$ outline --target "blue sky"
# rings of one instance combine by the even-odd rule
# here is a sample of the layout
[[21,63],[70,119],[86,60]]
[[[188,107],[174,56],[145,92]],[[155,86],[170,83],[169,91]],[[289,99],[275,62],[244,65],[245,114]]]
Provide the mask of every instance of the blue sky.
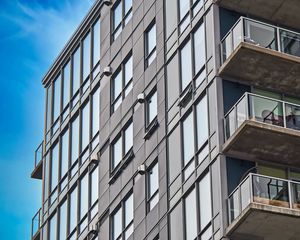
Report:
[[30,174],[33,169],[34,159],[34,150],[43,139],[44,103],[44,90],[41,84],[42,78],[78,25],[93,4],[93,0],[0,0],[0,111],[0,239],[22,240],[30,238],[31,218],[41,205],[41,181],[30,179]]

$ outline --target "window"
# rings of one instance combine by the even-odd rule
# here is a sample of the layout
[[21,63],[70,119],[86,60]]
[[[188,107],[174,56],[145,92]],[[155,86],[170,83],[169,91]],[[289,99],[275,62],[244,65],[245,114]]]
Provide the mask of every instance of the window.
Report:
[[197,125],[197,135],[198,149],[202,148],[203,144],[205,144],[208,138],[208,133],[209,135],[208,128],[209,130],[208,123],[208,115],[207,96],[205,95],[199,102],[196,106]]
[[100,118],[100,90],[98,86],[98,89],[93,93],[92,98],[92,137],[93,137],[97,134],[99,130]]
[[152,23],[148,29],[147,31],[146,29],[145,46],[146,52],[145,56],[145,60],[146,66],[149,66],[156,57],[156,26],[155,22],[153,23]]
[[203,0],[178,0],[179,8],[179,30],[181,34],[185,29],[186,29],[190,22],[191,18],[195,16],[203,6]]
[[130,54],[130,56],[126,58],[124,63],[122,63],[120,67],[114,75],[112,79],[112,107],[111,111],[113,112],[119,107],[123,100],[128,94],[131,91],[132,87],[132,82],[133,72],[132,67],[133,69],[132,62],[132,57]]
[[157,92],[155,89],[155,91],[151,93],[147,100],[146,109],[146,127],[148,127],[154,120],[157,116]]
[[48,87],[46,92],[47,98],[47,110],[46,108],[47,113],[46,126],[47,132],[50,128],[52,123],[52,109],[51,111],[52,107],[52,85]]
[[72,96],[75,96],[80,86],[80,70],[80,47],[78,47],[73,55],[73,74],[72,91]]
[[[187,88],[194,78],[195,89],[197,87],[202,83],[206,76],[205,65],[206,61],[205,48],[205,37],[204,24],[202,23],[195,31],[191,36],[191,37],[184,45],[180,50],[180,63],[181,81],[180,88],[182,92]],[[171,88],[174,86],[170,86]]]
[[91,37],[89,32],[86,37],[85,37],[83,41],[82,58],[82,65],[83,71],[82,69],[83,77],[83,81],[85,81],[89,75],[90,74],[91,66]]
[[67,235],[67,201],[64,201],[60,207],[59,208],[59,214],[60,218],[59,225],[59,239],[62,240],[66,239]]
[[117,1],[113,8],[113,20],[112,39],[114,40],[118,37],[122,30],[132,17],[132,0],[121,0]]
[[63,135],[61,139],[61,179],[65,176],[68,170],[69,152],[69,130],[67,130]]
[[50,228],[49,231],[49,240],[56,240],[57,238],[57,215],[56,212],[50,220],[49,227]]
[[91,219],[95,216],[98,211],[98,206],[97,201],[99,196],[98,195],[99,190],[98,187],[99,178],[98,167],[97,167],[92,171],[91,176],[91,184],[90,182],[91,188],[90,186],[91,192],[91,202],[90,200],[91,208]]
[[[195,168],[196,164],[201,164],[201,162],[205,160],[209,154],[209,148],[208,141],[209,133],[208,114],[208,110],[207,95],[203,95],[197,102],[183,119],[181,123],[181,131],[180,133],[178,127],[171,133],[168,139],[169,170],[170,183],[175,179],[180,172],[180,169],[183,169],[184,173],[184,179],[186,180],[193,172]],[[182,160],[177,157],[182,155]],[[194,158],[196,154],[197,158]]]
[[211,189],[210,178],[210,174],[206,174],[200,181],[199,186],[199,192],[200,198],[199,196],[200,202],[200,227],[202,231],[210,222],[212,217],[212,205],[211,200],[212,202],[211,195]]
[[[196,239],[207,240],[211,239],[212,235],[212,227],[211,223],[212,215],[211,191],[210,178],[210,174],[208,171],[202,178],[199,182],[195,183],[193,188],[188,192],[171,212],[170,215],[170,231],[171,239],[177,239],[192,240]],[[184,227],[184,231],[180,228],[183,226]],[[184,211],[182,213],[182,207]]]
[[185,227],[186,239],[188,240],[192,240],[196,238],[197,236],[197,215],[196,208],[197,210],[196,203],[196,192],[194,188],[188,195],[185,199],[184,204],[185,202]]
[[54,190],[58,183],[58,174],[59,156],[59,145],[57,142],[53,148],[52,147],[51,156],[51,190],[50,188],[51,192]]
[[159,200],[159,177],[158,164],[156,161],[155,165],[152,166],[148,172],[148,198],[147,196],[148,202],[148,211],[151,211],[158,202]]
[[88,198],[89,194],[88,185],[89,176],[90,175],[86,174],[85,175],[80,181],[80,219],[82,219],[88,211]]
[[194,132],[193,115],[191,111],[188,116],[184,119],[183,124],[183,143],[184,161],[184,166],[186,166],[192,158],[194,155]]
[[94,24],[92,28],[93,28],[93,68],[95,68],[98,63],[100,59],[100,22],[99,18],[95,24]]
[[60,106],[61,88],[61,75],[59,75],[56,79],[53,84],[54,84],[54,91],[53,108],[53,121],[54,123],[59,116],[60,114]]
[[64,66],[63,71],[63,107],[64,109],[69,102],[70,98],[70,90],[71,76],[70,62],[69,62]]
[[81,152],[83,152],[89,143],[90,137],[90,106],[89,102],[83,107],[81,117]]
[[181,68],[181,91],[184,91],[187,86],[188,86],[192,79],[192,60],[191,55],[192,57],[191,48],[191,41],[189,40],[184,46],[181,50],[180,58]]
[[111,171],[112,171],[120,164],[122,160],[128,152],[129,152],[133,145],[133,123],[131,122],[126,128],[122,130],[118,137],[113,141],[112,146],[112,152]]
[[133,194],[131,193],[129,197],[121,202],[121,206],[119,206],[119,207],[112,216],[112,229],[111,227],[112,232],[111,237],[112,235],[112,240],[115,240],[128,239],[133,232],[133,214],[134,216],[133,207]]
[[78,158],[79,150],[79,117],[77,116],[73,122],[71,124],[71,158],[71,165],[73,165],[77,159]]
[[69,229],[71,234],[77,224],[77,187],[71,192],[70,196],[70,200],[69,207],[70,205],[69,214]]

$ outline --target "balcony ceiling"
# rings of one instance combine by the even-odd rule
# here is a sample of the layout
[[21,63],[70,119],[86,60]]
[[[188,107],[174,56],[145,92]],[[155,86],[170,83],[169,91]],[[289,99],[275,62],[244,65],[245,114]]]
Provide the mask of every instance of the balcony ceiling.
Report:
[[258,122],[251,120],[247,120],[239,127],[231,137],[227,140],[223,146],[223,153],[228,156],[252,161],[263,162],[270,162],[298,167],[300,167],[300,131],[294,130]]
[[300,29],[300,0],[215,0],[215,2],[224,7],[244,14],[251,15],[270,20],[295,29]]
[[300,211],[288,209],[265,205],[255,203],[251,203],[242,213],[239,217],[235,219],[227,229],[227,235],[233,240],[298,240],[300,235],[300,228],[298,227],[300,223]]
[[248,43],[242,42],[239,45],[224,63],[219,70],[219,75],[223,78],[234,81],[279,92],[283,92],[290,95],[299,96],[300,94],[300,58],[273,50],[261,47]]

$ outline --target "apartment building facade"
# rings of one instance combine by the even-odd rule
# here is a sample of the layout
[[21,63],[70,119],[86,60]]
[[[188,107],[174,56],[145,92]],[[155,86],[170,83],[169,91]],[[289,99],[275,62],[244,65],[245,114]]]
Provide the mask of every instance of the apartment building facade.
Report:
[[295,240],[299,238],[300,208],[300,17],[300,1],[286,0],[97,0],[94,5],[42,80],[46,92],[44,139],[35,152],[35,163],[31,177],[42,181],[42,200],[41,207],[32,219],[32,240],[73,240],[78,239],[133,240],[195,240],[225,239],[240,240]]

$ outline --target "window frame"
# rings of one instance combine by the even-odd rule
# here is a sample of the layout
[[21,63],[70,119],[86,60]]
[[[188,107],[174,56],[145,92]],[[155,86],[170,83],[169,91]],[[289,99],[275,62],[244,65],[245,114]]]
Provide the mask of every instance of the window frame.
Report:
[[[148,168],[147,173],[147,177],[146,181],[147,185],[146,189],[147,195],[146,193],[147,207],[147,212],[150,212],[159,202],[159,163],[157,158]],[[158,178],[157,180],[158,186],[154,193],[151,196],[150,190],[151,192],[151,172],[156,166],[157,168],[157,172]],[[151,209],[151,202],[157,197],[158,197],[157,202],[153,206]]]
[[[111,26],[111,42],[112,42],[117,39],[118,35],[119,36],[126,25],[130,20],[132,17],[133,8],[131,3],[131,6],[126,13],[125,10],[125,6],[126,0],[117,0],[114,4],[112,8],[111,21],[112,25]],[[120,3],[121,5],[121,19],[120,23],[116,26],[115,19],[115,11],[119,5]],[[130,2],[132,3],[132,1]]]
[[[110,102],[111,114],[112,114],[117,110],[122,103],[123,101],[132,89],[133,79],[133,74],[126,84],[125,80],[126,82],[126,64],[130,62],[131,60],[132,66],[131,66],[133,69],[133,64],[132,53],[130,50],[130,52],[124,59],[113,75],[111,79],[111,104]],[[115,81],[116,77],[120,74],[121,74],[121,82],[122,80],[121,87],[121,91],[116,97],[114,93],[115,91],[115,85],[116,87]],[[119,100],[120,101],[119,105],[115,108],[116,102],[117,104]],[[131,88],[128,93],[127,91],[130,87],[131,85]]]
[[[146,68],[151,65],[151,63],[156,59],[157,51],[156,53],[157,45],[157,32],[156,23],[156,19],[154,19],[149,25],[146,29],[145,31],[144,38],[144,48],[145,64],[145,68]],[[155,33],[155,46],[150,51],[149,46],[149,34],[154,27]],[[152,60],[150,59],[153,57],[154,57]]]
[[[146,131],[150,129],[153,124],[153,122],[157,121],[158,113],[158,97],[157,87],[155,86],[150,92],[146,98],[145,101],[145,123]],[[150,121],[149,116],[150,118],[150,105],[152,97],[156,94],[156,114],[154,118]]]
[[[203,81],[207,78],[206,73],[206,66],[207,62],[206,55],[206,38],[205,23],[204,21],[200,21],[193,29],[186,38],[180,45],[178,49],[178,55],[179,83],[179,92],[180,96],[183,96],[192,86],[193,90],[195,90],[200,86]],[[182,51],[184,48],[190,41],[191,65],[191,79],[190,81],[185,88],[183,88],[182,75],[182,70],[183,66],[182,59]],[[204,58],[205,60],[203,66],[201,66],[199,70],[196,72],[196,55],[195,48],[196,44],[195,37],[196,33],[199,29],[200,32],[201,27],[203,27],[203,31],[204,47],[203,45],[204,53]],[[203,74],[205,74],[201,80],[200,78],[200,83],[198,80],[202,75]],[[200,1],[202,0],[197,0]]]
[[[126,226],[126,202],[131,196],[133,202],[134,200],[133,190],[130,190],[117,206],[112,212],[110,215],[110,240],[121,240],[125,239],[125,235],[127,230],[132,226],[133,226],[133,232],[134,230],[134,201],[133,204],[133,211],[132,216],[133,214],[133,218]],[[120,210],[121,210],[121,220],[122,224],[121,228],[121,232],[115,239],[114,236],[114,218],[115,214]]]
[[[125,152],[126,150],[126,136],[125,134],[127,129],[129,129],[132,125],[132,131],[133,129],[133,121],[131,118],[124,126],[121,130],[115,137],[111,143],[110,146],[110,175],[113,176],[120,168],[120,166],[124,164],[123,161],[123,160],[127,158],[127,157],[133,149],[133,145],[129,148],[127,152]],[[120,140],[122,149],[121,148],[122,156],[122,157],[119,162],[115,165],[114,152],[114,146],[118,140]],[[133,143],[133,138],[132,140]],[[133,137],[133,133],[132,136]]]
[[[209,131],[210,127],[209,120],[209,103],[208,92],[204,91],[197,99],[193,104],[190,109],[186,111],[186,112],[182,117],[180,121],[180,135],[181,157],[181,169],[183,182],[184,182],[189,178],[196,168],[198,166],[208,157],[209,157],[209,141],[210,136]],[[185,162],[184,154],[184,137],[183,139],[184,133],[183,124],[186,119],[190,116],[190,113],[193,121],[193,132],[194,150],[193,154],[191,158]],[[198,143],[198,123],[197,119],[198,115],[197,108],[198,104],[205,98],[206,98],[206,113],[208,121],[207,128],[208,126],[207,133],[208,131],[207,138],[204,142]],[[200,154],[204,152],[206,150],[208,150],[207,154],[204,156],[200,156],[204,158],[203,159],[199,159]],[[195,166],[191,172],[186,174],[186,171],[193,165]],[[201,144],[200,146],[197,144]]]

